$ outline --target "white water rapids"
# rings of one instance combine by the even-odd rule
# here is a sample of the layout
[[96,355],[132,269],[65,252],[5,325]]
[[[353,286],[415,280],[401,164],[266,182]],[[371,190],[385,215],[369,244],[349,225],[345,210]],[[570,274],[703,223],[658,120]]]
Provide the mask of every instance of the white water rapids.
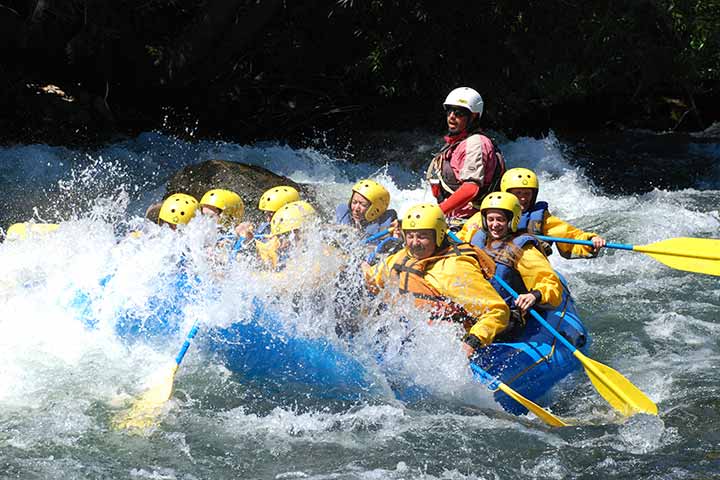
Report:
[[[399,163],[349,161],[319,149],[268,144],[248,146],[219,142],[185,142],[152,133],[87,154],[48,146],[21,146],[0,148],[3,197],[6,203],[43,223],[64,219],[55,234],[0,244],[0,478],[145,478],[158,479],[235,478],[390,479],[560,478],[712,478],[720,469],[720,319],[720,282],[714,277],[673,270],[640,253],[607,250],[598,259],[569,261],[553,255],[550,262],[567,278],[593,342],[589,356],[620,371],[659,405],[660,416],[622,419],[600,397],[582,372],[564,381],[551,408],[579,426],[553,431],[532,417],[516,418],[502,412],[484,387],[472,381],[452,330],[421,328],[395,372],[436,393],[432,400],[408,405],[394,398],[383,372],[373,372],[380,388],[358,399],[336,398],[279,381],[245,380],[192,345],[176,379],[177,390],[159,427],[144,438],[113,430],[110,419],[121,403],[141,391],[145,379],[175,356],[194,318],[204,326],[226,325],[248,314],[247,295],[264,296],[273,286],[250,281],[254,264],[242,261],[222,278],[213,277],[202,252],[213,225],[199,218],[180,237],[163,228],[135,241],[121,241],[126,231],[140,224],[143,208],[160,197],[165,179],[183,166],[214,158],[257,164],[298,181],[317,184],[329,206],[345,201],[355,180],[370,176],[387,186],[397,212],[430,197],[418,166]],[[553,214],[617,243],[645,244],[673,237],[720,237],[720,172],[710,172],[696,188],[625,195],[604,193],[566,154],[563,142],[554,136],[542,139],[523,138],[502,145],[510,166],[527,166],[540,174],[540,199],[549,201]],[[119,312],[144,312],[150,298],[172,298],[174,285],[168,280],[177,257],[188,252],[203,283],[184,306],[184,322],[171,341],[125,342],[114,333]],[[304,282],[290,282],[308,309],[287,316],[301,335],[316,339],[332,333],[335,319],[332,309],[318,309]],[[88,328],[71,305],[79,289],[91,296],[95,328]],[[403,337],[390,312],[382,317],[390,343]],[[717,145],[689,145],[689,153],[718,156]],[[319,241],[306,261],[324,261]],[[62,202],[34,208],[45,194]],[[430,149],[428,137],[418,139],[418,152]]]

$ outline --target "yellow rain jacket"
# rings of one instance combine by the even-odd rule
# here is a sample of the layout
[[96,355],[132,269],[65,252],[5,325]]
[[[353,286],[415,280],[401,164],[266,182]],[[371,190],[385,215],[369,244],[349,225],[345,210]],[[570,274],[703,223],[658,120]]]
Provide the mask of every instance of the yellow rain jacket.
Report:
[[266,241],[255,240],[255,246],[258,255],[263,262],[273,270],[277,270],[279,261],[278,248],[280,243],[278,237],[272,236]]
[[528,291],[533,290],[540,292],[542,299],[537,303],[554,307],[559,306],[562,300],[563,288],[560,280],[555,273],[544,254],[539,251],[533,244],[527,244],[522,248],[522,252],[516,265],[516,269],[520,274],[523,281]]
[[[501,241],[490,241],[489,236],[485,231],[485,238],[484,245],[474,245],[483,249],[495,260],[518,272],[527,291],[536,290],[542,295],[538,303],[543,305],[555,307],[559,306],[562,299],[563,289],[561,281],[554,271],[547,258],[540,250],[540,242],[529,234],[516,234]],[[470,242],[476,234],[482,230],[482,219],[479,212],[466,222],[462,229],[457,235],[462,241]],[[524,238],[526,237],[533,238],[536,243],[525,241],[513,242],[513,238]],[[522,243],[521,248],[514,243]],[[515,285],[510,284],[517,290]]]
[[469,322],[463,322],[469,334],[476,336],[483,346],[491,343],[497,335],[507,328],[509,320],[509,308],[487,280],[494,274],[494,266],[487,256],[468,244],[456,244],[442,250],[431,257],[421,260],[416,260],[410,256],[406,247],[400,250],[366,272],[365,279],[371,291],[377,292],[381,289],[395,284],[401,290],[415,295],[417,304],[422,308],[436,310],[435,306],[450,302],[460,307],[471,317]]
[[332,282],[339,271],[344,267],[346,260],[337,249],[327,244],[313,245],[302,244],[291,247],[284,255],[279,252],[280,240],[274,235],[264,242],[256,240],[255,244],[257,252],[267,271],[255,272],[253,277],[256,281],[282,287],[287,292],[320,289],[326,290],[327,285]]
[[[542,224],[542,235],[556,237],[560,237],[579,240],[590,240],[597,235],[596,233],[586,232],[546,212],[544,220]],[[579,257],[592,257],[596,255],[592,246],[563,243],[556,243],[559,252],[564,258]]]

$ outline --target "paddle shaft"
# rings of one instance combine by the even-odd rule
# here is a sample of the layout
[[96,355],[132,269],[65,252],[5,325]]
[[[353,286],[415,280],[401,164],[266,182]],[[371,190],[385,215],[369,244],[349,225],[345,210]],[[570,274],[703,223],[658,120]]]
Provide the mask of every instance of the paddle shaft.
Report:
[[[577,349],[566,339],[542,318],[534,309],[530,309],[530,313],[546,328],[556,337],[569,349],[574,352]],[[501,278],[495,275],[495,280],[515,298],[516,298],[520,295]],[[462,242],[453,231],[448,231],[448,236],[455,241]],[[544,237],[538,236],[538,238],[545,239],[552,239],[552,237]],[[586,241],[591,244],[593,242]]]
[[390,234],[392,230],[391,229],[388,229],[381,231],[370,236],[366,238],[361,242],[365,244],[372,242]]
[[[715,255],[709,254],[700,254],[686,251],[678,252],[665,251],[661,249],[653,248],[652,244],[643,246],[639,246],[630,244],[614,243],[607,243],[604,247],[609,248],[626,250],[649,254],[677,256],[707,260],[719,260],[720,256],[716,253]],[[558,237],[553,237],[540,235],[536,235],[537,238],[544,241],[594,246],[591,240],[581,240]]]
[[388,243],[394,241],[398,242],[402,242],[402,240],[396,237],[391,236],[384,239],[380,242],[378,244],[375,248],[367,257],[365,261],[372,265],[374,262],[378,254],[383,248]]
[[198,331],[199,327],[199,322],[197,319],[189,331],[183,344],[178,354],[175,359],[175,363],[179,366],[183,359],[192,341],[196,335]]
[[[577,349],[562,335],[554,328],[539,314],[534,309],[530,309],[529,311],[533,317],[537,320],[574,354]],[[506,282],[501,278],[495,275],[494,279],[515,298],[516,298],[520,295]]]
[[471,361],[470,366],[474,373],[480,376],[483,383],[493,392],[500,390],[508,396],[516,401],[532,412],[548,425],[555,427],[569,426],[566,422],[539,406],[493,376],[475,363]]
[[[551,242],[565,243],[582,245],[593,246],[593,242],[589,240],[581,240],[559,237],[553,237],[541,235],[535,235],[535,237],[541,240]],[[634,250],[634,246],[629,244],[615,243],[607,243],[604,247],[610,248],[626,250]]]
[[[653,402],[619,373],[587,357],[572,344],[533,309],[529,309],[531,315],[539,322],[564,345],[569,349],[572,353],[581,363],[592,380],[601,382],[615,396],[623,402],[623,405],[628,407],[619,409],[625,414],[632,410],[631,407],[638,411],[643,411],[646,413],[657,414],[657,408]],[[638,391],[631,394],[637,400],[638,395],[643,402],[646,402],[652,407],[646,407],[639,409],[635,405],[638,403],[622,388],[618,385],[627,382],[625,389],[630,388]],[[515,298],[519,296],[517,292],[501,278],[496,276],[495,280]],[[616,382],[607,375],[612,372],[615,376]],[[605,398],[612,404],[608,398]]]
[[245,237],[241,236],[238,236],[233,245],[230,256],[230,262],[234,261],[235,258],[242,247],[245,241]]

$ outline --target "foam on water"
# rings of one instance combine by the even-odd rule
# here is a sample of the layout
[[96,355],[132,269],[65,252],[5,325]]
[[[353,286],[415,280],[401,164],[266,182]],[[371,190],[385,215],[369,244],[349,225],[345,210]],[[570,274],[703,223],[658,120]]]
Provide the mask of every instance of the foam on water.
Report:
[[[405,301],[378,315],[358,314],[362,324],[354,352],[379,390],[350,401],[329,402],[295,386],[259,385],[230,374],[216,358],[202,355],[194,345],[180,369],[177,393],[160,428],[151,439],[129,440],[123,434],[109,431],[109,418],[125,399],[140,393],[148,376],[175,356],[189,327],[198,319],[203,331],[247,320],[254,296],[271,303],[292,334],[307,339],[329,338],[338,349],[348,348],[335,336],[334,281],[327,280],[336,268],[319,235],[310,239],[297,268],[300,282],[281,276],[257,275],[257,265],[249,257],[221,270],[207,254],[215,234],[211,221],[197,217],[180,235],[145,223],[138,216],[171,173],[184,166],[215,157],[261,165],[296,180],[320,185],[329,204],[346,202],[353,182],[371,175],[389,188],[393,207],[401,214],[413,203],[432,200],[425,182],[408,180],[422,175],[403,166],[348,161],[320,151],[268,144],[250,147],[221,142],[186,143],[157,134],[149,134],[88,154],[41,146],[3,148],[0,157],[11,194],[34,188],[60,193],[70,204],[70,217],[53,217],[61,208],[38,210],[35,219],[65,219],[56,233],[0,245],[0,421],[0,458],[7,460],[9,472],[32,471],[38,476],[67,477],[81,471],[83,461],[110,475],[143,478],[220,478],[239,468],[240,476],[263,476],[271,470],[277,478],[485,478],[513,476],[561,478],[582,476],[590,470],[589,452],[598,471],[608,476],[641,470],[637,456],[658,465],[657,453],[685,447],[694,441],[673,420],[672,409],[705,408],[692,387],[695,380],[711,392],[719,379],[713,369],[720,355],[717,342],[720,295],[715,279],[670,269],[643,254],[608,250],[595,260],[567,260],[553,254],[550,261],[568,280],[594,341],[590,356],[618,370],[660,404],[661,419],[638,417],[620,427],[603,425],[620,420],[579,374],[568,380],[556,409],[580,423],[600,425],[550,433],[537,421],[511,419],[500,412],[488,391],[471,380],[454,327],[398,322],[397,318],[416,318],[414,307]],[[553,213],[585,230],[596,231],[615,243],[645,244],[676,236],[715,237],[720,227],[718,191],[688,189],[627,196],[607,195],[565,157],[561,142],[552,135],[543,139],[524,138],[502,145],[510,166],[532,167],[540,175],[540,199],[549,201]],[[198,280],[181,305],[175,331],[159,339],[130,341],[115,334],[119,318],[128,315],[151,321],[151,302],[174,302],[176,265],[181,257]],[[433,394],[433,402],[416,406],[395,400],[390,385],[405,381]],[[103,458],[123,446],[111,468]],[[145,235],[128,239],[125,232],[142,227]],[[78,291],[85,295],[87,310],[77,309]],[[19,202],[31,218],[34,204]],[[384,356],[385,369],[375,365],[376,355]],[[269,467],[288,460],[287,469]],[[271,293],[283,289],[280,301]],[[159,448],[163,461],[153,460]],[[478,454],[487,462],[469,460]]]

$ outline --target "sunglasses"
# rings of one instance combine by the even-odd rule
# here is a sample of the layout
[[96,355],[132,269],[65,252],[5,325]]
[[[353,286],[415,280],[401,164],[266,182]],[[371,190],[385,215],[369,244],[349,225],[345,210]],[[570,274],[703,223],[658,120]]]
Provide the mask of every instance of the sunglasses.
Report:
[[471,112],[467,109],[462,107],[454,107],[450,106],[452,107],[447,107],[445,108],[446,114],[448,117],[451,113],[453,114],[457,117],[464,117],[469,116]]

